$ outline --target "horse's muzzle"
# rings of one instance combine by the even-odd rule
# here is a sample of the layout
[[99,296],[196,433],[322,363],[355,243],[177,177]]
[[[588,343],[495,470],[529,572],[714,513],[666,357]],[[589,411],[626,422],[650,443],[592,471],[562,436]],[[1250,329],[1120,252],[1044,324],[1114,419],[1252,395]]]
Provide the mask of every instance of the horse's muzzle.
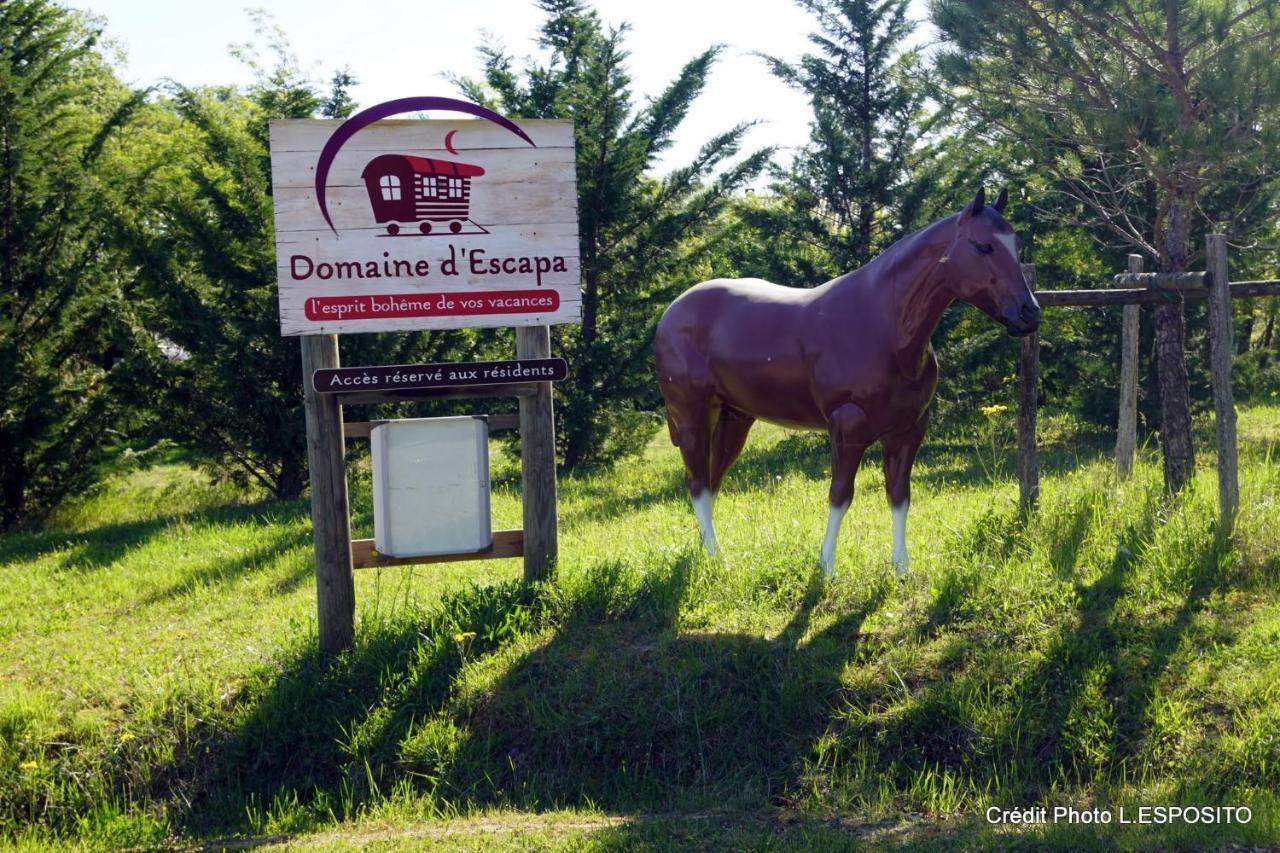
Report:
[[1010,336],[1021,337],[1036,332],[1040,323],[1040,307],[1033,303],[1027,303],[1022,305],[1017,316],[1004,318],[1004,324]]

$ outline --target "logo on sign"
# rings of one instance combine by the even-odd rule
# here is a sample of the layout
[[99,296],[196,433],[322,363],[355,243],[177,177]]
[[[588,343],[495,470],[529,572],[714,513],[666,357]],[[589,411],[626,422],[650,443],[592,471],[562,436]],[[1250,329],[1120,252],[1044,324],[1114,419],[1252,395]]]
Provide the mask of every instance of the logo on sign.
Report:
[[[484,169],[477,165],[399,154],[384,154],[369,160],[362,174],[377,224],[386,224],[388,235],[395,236],[401,232],[400,223],[414,224],[421,235],[433,234],[439,222],[453,234],[489,232],[469,219],[470,181],[484,174]],[[360,130],[380,120],[412,111],[441,109],[468,114],[495,124],[511,132],[533,147],[538,147],[521,128],[509,119],[483,106],[451,98],[435,97],[410,97],[375,105],[346,120],[327,141],[318,159],[315,175],[316,198],[325,222],[337,233],[328,210],[326,194],[328,174],[335,158],[345,143]],[[457,131],[451,130],[445,136],[444,145],[451,154],[458,154],[451,141]]]
[[[483,167],[473,164],[401,154],[382,154],[369,161],[361,176],[365,182],[376,223],[385,224],[388,236],[427,236],[448,233],[453,235],[488,233],[486,229],[469,218],[472,179],[486,174]],[[445,136],[445,145],[454,154],[451,139],[456,132],[452,130]],[[402,235],[402,223],[413,227]]]

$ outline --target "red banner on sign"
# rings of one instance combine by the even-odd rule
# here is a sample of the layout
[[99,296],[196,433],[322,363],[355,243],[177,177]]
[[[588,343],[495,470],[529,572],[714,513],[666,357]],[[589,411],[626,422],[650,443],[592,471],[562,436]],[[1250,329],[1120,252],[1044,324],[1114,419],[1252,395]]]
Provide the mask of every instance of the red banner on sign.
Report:
[[312,321],[345,321],[416,317],[521,314],[556,311],[560,304],[559,294],[553,290],[503,290],[492,291],[332,296],[307,298],[305,302],[305,316]]

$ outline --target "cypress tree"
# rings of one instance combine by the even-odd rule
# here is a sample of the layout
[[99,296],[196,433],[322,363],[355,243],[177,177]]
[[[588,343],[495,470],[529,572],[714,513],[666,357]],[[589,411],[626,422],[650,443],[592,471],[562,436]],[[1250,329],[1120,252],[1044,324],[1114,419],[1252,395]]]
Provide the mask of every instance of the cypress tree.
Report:
[[808,143],[780,175],[774,190],[788,201],[788,212],[776,224],[795,238],[821,246],[830,258],[832,274],[861,266],[915,225],[917,207],[908,188],[917,144],[929,123],[924,111],[927,82],[918,51],[904,47],[915,26],[907,17],[907,0],[800,0],[799,5],[814,16],[818,28],[809,38],[816,51],[793,63],[771,56],[764,57],[774,75],[808,96],[813,112]]
[[690,60],[664,90],[642,107],[635,106],[626,69],[625,26],[611,30],[580,0],[540,0],[547,17],[538,42],[548,53],[548,62],[517,71],[510,56],[492,44],[482,47],[483,81],[456,80],[467,96],[513,116],[532,118],[571,118],[575,122],[580,239],[583,291],[581,326],[558,326],[557,343],[570,363],[570,380],[557,386],[562,408],[557,422],[560,450],[565,468],[608,462],[643,445],[656,423],[643,413],[660,404],[652,372],[652,334],[664,304],[690,283],[684,271],[705,248],[701,240],[733,192],[757,176],[767,162],[767,150],[734,161],[749,123],[732,126],[706,142],[693,161],[658,179],[648,176],[704,87],[720,48],[712,47]]
[[122,190],[109,164],[115,135],[142,102],[142,93],[131,93],[116,80],[94,46],[98,35],[81,16],[41,0],[11,0],[0,5],[0,499],[0,526],[11,527],[38,519],[64,496],[87,486],[95,474],[94,466],[111,443],[127,402],[124,391],[141,332],[124,297],[128,273],[111,247],[110,229],[100,214],[102,199]]

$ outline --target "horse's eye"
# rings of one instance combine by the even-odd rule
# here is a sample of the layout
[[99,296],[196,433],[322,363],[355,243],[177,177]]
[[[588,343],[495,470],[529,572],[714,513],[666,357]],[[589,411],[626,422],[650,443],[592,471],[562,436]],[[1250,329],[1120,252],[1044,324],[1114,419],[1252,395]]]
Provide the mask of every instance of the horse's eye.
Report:
[[974,246],[978,253],[986,255],[993,253],[993,245],[989,243],[976,243],[975,241]]

